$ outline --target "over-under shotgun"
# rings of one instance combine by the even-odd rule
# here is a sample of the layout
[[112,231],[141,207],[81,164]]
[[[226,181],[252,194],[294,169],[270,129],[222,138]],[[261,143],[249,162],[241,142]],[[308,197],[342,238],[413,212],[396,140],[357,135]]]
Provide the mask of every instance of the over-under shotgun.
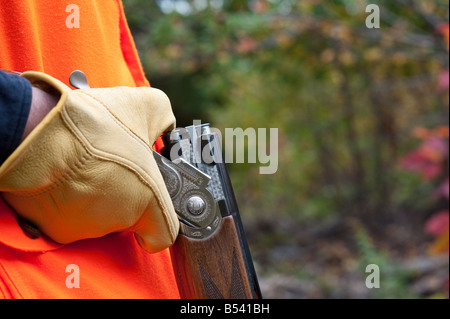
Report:
[[182,225],[179,235],[174,245],[170,248],[176,277],[181,297],[189,299],[197,298],[204,299],[261,299],[261,293],[228,172],[221,150],[221,145],[218,134],[212,132],[208,124],[199,124],[173,131],[164,135],[164,147],[160,154],[155,152],[155,157]]

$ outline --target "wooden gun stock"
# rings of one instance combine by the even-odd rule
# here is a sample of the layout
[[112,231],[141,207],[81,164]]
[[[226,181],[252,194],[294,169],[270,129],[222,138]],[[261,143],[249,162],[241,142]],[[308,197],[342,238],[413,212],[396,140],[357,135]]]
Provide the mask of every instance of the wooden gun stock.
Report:
[[202,240],[192,239],[180,234],[176,242],[171,248],[176,279],[178,284],[181,297],[185,299],[249,299],[258,298],[252,290],[248,278],[251,276],[247,272],[234,220],[232,216],[228,216],[223,218],[221,226],[216,233],[209,238]]
[[[232,216],[228,216],[223,219],[219,230],[212,237],[202,240],[192,239],[180,234],[177,240],[171,249],[175,273],[181,297],[185,299],[252,299],[256,297],[252,291],[247,278],[249,277],[247,273],[234,221]],[[214,254],[220,254],[217,258]]]

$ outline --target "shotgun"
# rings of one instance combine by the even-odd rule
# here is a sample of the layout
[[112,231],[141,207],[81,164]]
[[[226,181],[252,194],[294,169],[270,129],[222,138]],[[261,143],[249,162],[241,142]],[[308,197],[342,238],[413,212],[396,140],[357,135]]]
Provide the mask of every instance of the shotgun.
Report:
[[180,233],[175,243],[170,249],[174,271],[181,297],[187,299],[258,299],[262,298],[257,278],[233,190],[225,163],[218,134],[211,132],[209,124],[198,124],[167,133],[163,136],[164,146],[160,153],[154,152],[155,159],[161,172],[181,223]]

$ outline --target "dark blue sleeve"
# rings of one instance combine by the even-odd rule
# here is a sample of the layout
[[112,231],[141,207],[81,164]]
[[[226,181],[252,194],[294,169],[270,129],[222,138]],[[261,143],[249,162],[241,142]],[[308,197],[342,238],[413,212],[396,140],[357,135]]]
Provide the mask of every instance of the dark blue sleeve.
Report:
[[0,70],[0,166],[7,158],[19,145],[23,134],[30,110],[32,94],[31,83],[26,79],[15,74],[4,72]]

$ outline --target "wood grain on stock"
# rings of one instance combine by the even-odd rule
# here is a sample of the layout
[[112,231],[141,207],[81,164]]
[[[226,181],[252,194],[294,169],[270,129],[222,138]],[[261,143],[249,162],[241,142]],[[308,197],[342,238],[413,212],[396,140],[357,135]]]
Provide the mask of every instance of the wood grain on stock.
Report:
[[238,237],[232,216],[228,216],[223,219],[219,230],[212,236],[204,240],[191,239],[181,234],[175,243],[171,248],[172,260],[179,289],[182,298],[189,299],[252,299],[252,294],[246,272]]

